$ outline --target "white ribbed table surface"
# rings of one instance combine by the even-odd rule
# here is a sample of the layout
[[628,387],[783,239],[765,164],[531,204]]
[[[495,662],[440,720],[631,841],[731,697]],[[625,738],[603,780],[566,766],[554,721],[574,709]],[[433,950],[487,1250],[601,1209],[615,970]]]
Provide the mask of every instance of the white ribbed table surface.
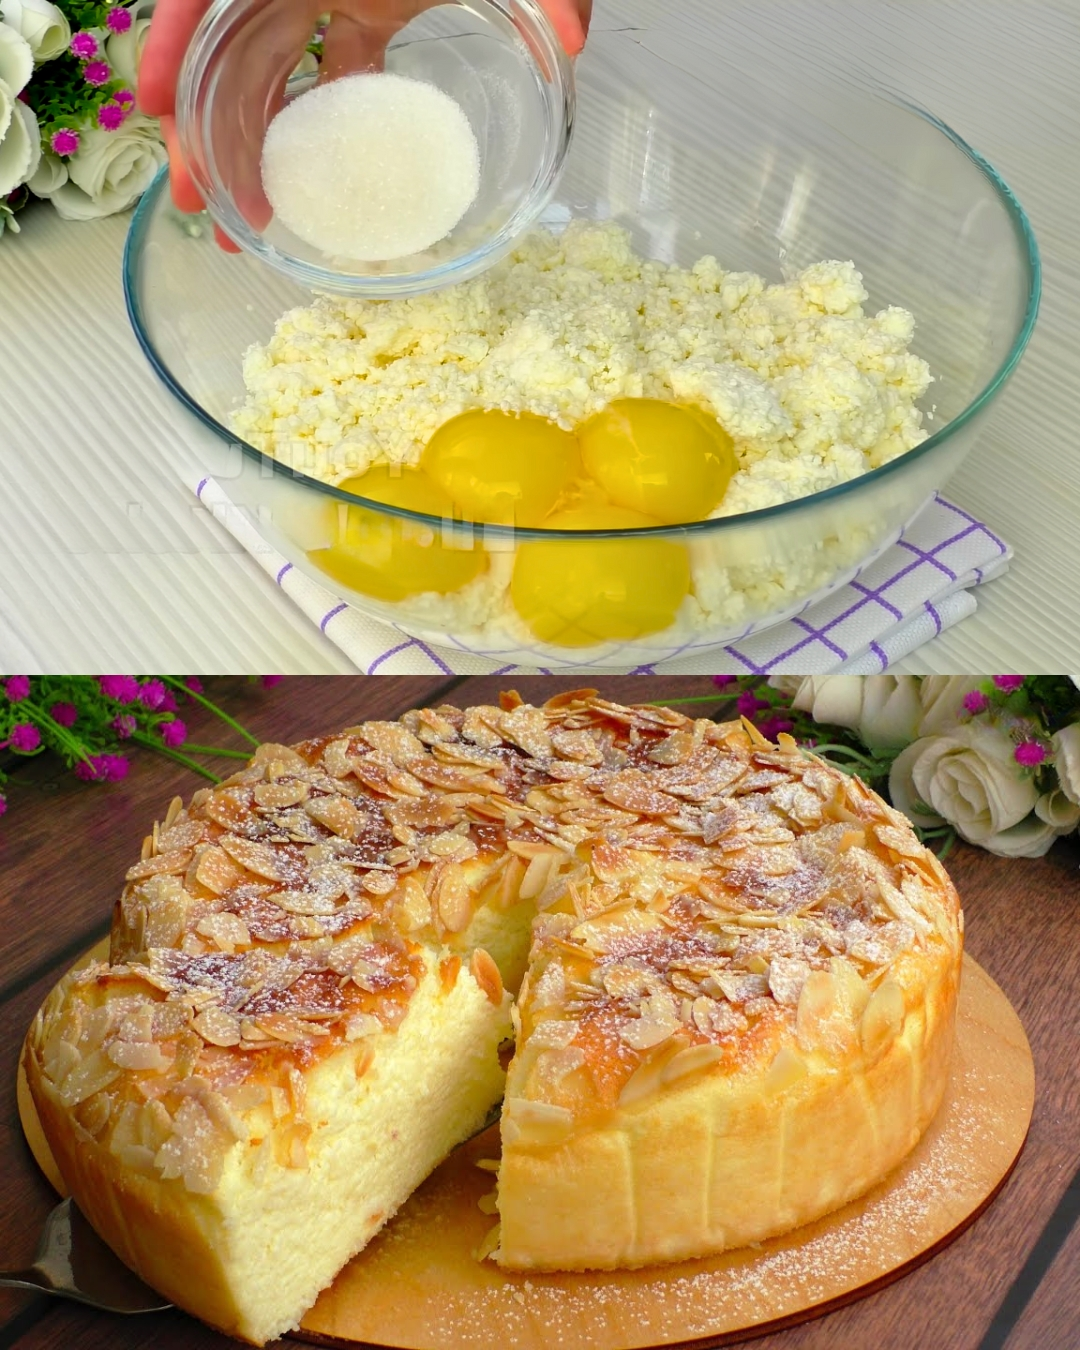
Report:
[[[44,205],[24,214],[22,235],[0,240],[0,671],[177,670],[188,672],[345,672],[353,668],[193,501],[174,470],[210,435],[170,398],[141,355],[125,316],[119,268],[128,217],[65,225]],[[1048,673],[1080,668],[1080,452],[1075,404],[1080,384],[1080,183],[1076,159],[1080,122],[1080,2],[1064,0],[760,0],[752,36],[743,19],[737,51],[724,27],[724,0],[598,0],[597,23],[613,28],[655,22],[659,10],[702,51],[722,51],[724,60],[768,61],[778,79],[797,78],[800,63],[882,79],[934,111],[993,161],[1032,217],[1045,259],[1046,293],[1040,326],[1027,358],[993,414],[981,445],[949,486],[949,496],[1008,540],[1018,555],[1009,576],[980,590],[979,614],[909,658],[902,669],[914,673],[1002,670]]]

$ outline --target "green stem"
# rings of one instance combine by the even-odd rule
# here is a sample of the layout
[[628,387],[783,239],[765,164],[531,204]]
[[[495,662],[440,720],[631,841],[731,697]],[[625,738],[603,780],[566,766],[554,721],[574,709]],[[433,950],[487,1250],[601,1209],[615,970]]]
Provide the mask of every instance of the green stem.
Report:
[[828,754],[842,754],[862,764],[870,771],[879,776],[887,772],[890,766],[889,762],[867,756],[862,753],[842,744],[837,743],[805,747],[815,755],[824,756]]
[[210,756],[232,758],[246,761],[250,759],[250,755],[245,751],[241,751],[216,747],[211,747],[185,742],[184,747],[185,751]]
[[211,772],[187,756],[136,730],[130,738],[133,742],[143,745],[168,758],[186,767],[217,785],[221,783],[221,778]]
[[714,696],[689,697],[685,698],[648,701],[640,706],[671,707],[694,704],[709,704],[716,705],[731,701],[737,694],[728,695],[718,691]]
[[257,748],[261,743],[254,737],[241,725],[211,701],[200,694],[190,689],[180,678],[165,675],[160,677],[165,682],[184,693],[217,716],[236,731],[240,736]]
[[47,713],[32,704],[28,704],[23,714],[51,733],[55,740],[70,754],[86,763],[91,764],[91,758],[82,743],[64,727],[58,723]]

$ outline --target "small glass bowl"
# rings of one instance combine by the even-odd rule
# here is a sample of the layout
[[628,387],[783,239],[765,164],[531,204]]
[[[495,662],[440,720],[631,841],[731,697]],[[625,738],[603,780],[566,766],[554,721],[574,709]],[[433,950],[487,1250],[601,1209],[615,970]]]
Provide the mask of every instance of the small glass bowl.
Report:
[[[309,289],[380,299],[423,292],[472,278],[498,260],[543,212],[556,189],[569,149],[576,110],[573,67],[539,0],[442,0],[430,8],[420,0],[399,0],[402,24],[386,48],[384,70],[431,83],[455,99],[469,119],[480,149],[480,189],[473,204],[452,232],[425,252],[387,262],[366,262],[332,257],[298,237],[270,212],[260,184],[263,139],[277,109],[314,85],[318,70],[297,67],[298,45],[274,38],[286,24],[292,33],[305,25],[302,0],[217,0],[196,30],[181,71],[176,102],[177,130],[184,159],[213,219],[237,245]],[[362,22],[364,5],[351,0],[352,22]],[[261,63],[262,74],[254,83],[250,72]]]

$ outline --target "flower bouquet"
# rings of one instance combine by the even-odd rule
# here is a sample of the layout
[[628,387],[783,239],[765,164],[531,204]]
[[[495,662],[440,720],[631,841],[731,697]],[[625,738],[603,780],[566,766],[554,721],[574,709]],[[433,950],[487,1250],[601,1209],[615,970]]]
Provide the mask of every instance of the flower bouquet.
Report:
[[[9,808],[4,790],[9,776],[23,761],[43,755],[54,755],[84,782],[116,782],[126,777],[131,766],[128,753],[135,746],[144,747],[177,762],[216,784],[222,779],[199,759],[247,760],[260,742],[207,696],[199,677],[109,675],[103,676],[12,676],[0,681],[0,817]],[[200,705],[239,736],[246,749],[193,744],[182,716],[184,705]],[[261,683],[267,689],[279,683],[282,676],[262,676]]]
[[136,70],[149,27],[153,0],[110,3],[106,0],[0,0],[0,229],[19,230],[14,214],[31,196],[50,200],[63,219],[84,220],[120,212],[131,206],[152,181],[167,155],[156,120],[138,113],[135,102]]
[[848,769],[888,796],[929,839],[940,839],[946,849],[955,835],[1003,857],[1039,857],[1047,852],[1056,839],[1080,829],[1080,677],[949,676],[777,677],[766,686],[742,689],[739,707],[770,735],[785,730],[837,765]]

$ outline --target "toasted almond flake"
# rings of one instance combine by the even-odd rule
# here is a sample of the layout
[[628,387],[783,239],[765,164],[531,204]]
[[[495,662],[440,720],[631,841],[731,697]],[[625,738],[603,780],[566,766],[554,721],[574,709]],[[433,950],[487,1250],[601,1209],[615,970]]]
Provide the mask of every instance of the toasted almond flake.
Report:
[[240,1020],[216,1005],[211,1005],[200,1012],[194,1019],[192,1025],[194,1031],[207,1043],[221,1047],[239,1044],[242,1038]]
[[492,957],[483,948],[478,948],[473,951],[470,963],[471,973],[485,995],[492,1004],[497,1007],[501,1006],[504,995],[502,980],[498,967]]
[[805,1059],[789,1046],[782,1046],[774,1058],[764,1078],[763,1086],[766,1093],[778,1093],[786,1090],[805,1078],[808,1072]]
[[494,1215],[498,1213],[497,1192],[493,1191],[477,1199],[477,1205],[481,1212],[487,1215]]
[[567,1109],[556,1105],[518,1097],[505,1099],[502,1117],[502,1136],[505,1144],[520,1144],[524,1146],[548,1146],[561,1142],[567,1138],[572,1130],[574,1122],[573,1114]]
[[702,1071],[715,1065],[724,1055],[723,1047],[713,1044],[698,1044],[689,1046],[675,1054],[663,1067],[662,1077],[663,1083],[669,1083]]
[[129,882],[165,873],[181,873],[186,870],[193,856],[189,849],[178,849],[152,857],[148,857],[127,871],[126,878]]
[[223,835],[219,841],[222,848],[237,862],[248,871],[274,881],[281,881],[285,879],[282,870],[283,859],[277,850],[268,845],[233,835]]
[[310,792],[308,783],[300,779],[289,780],[276,780],[257,785],[253,791],[253,798],[258,806],[267,810],[278,810],[298,805],[308,799]]
[[167,810],[164,822],[166,829],[172,826],[183,809],[183,802],[181,797],[175,796],[171,801]]
[[227,911],[219,911],[206,916],[196,926],[196,932],[213,943],[224,953],[233,954],[237,947],[249,945],[251,941],[251,936],[246,924],[238,915]]
[[363,827],[365,818],[350,801],[343,797],[317,797],[308,799],[304,804],[304,810],[308,816],[340,837],[351,839],[356,837]]
[[346,1040],[351,1042],[368,1037],[381,1034],[384,1029],[380,1020],[372,1014],[366,1013],[358,1013],[350,1017],[345,1024]]
[[468,925],[472,917],[475,899],[464,876],[457,870],[448,869],[443,874],[437,886],[436,901],[439,917],[446,932],[455,933],[462,932]]
[[474,1254],[476,1261],[480,1262],[497,1256],[501,1235],[501,1224],[496,1224],[488,1233],[483,1241]]
[[902,1029],[905,1015],[905,1001],[903,991],[895,981],[890,979],[883,982],[872,994],[862,1015],[860,1030],[860,1037],[863,1050],[868,1058],[875,1059],[896,1039]]
[[161,1072],[171,1067],[172,1061],[170,1057],[165,1055],[159,1046],[155,1043],[130,1042],[117,1039],[111,1042],[105,1051],[109,1059],[120,1068],[131,1070],[146,1070]]

